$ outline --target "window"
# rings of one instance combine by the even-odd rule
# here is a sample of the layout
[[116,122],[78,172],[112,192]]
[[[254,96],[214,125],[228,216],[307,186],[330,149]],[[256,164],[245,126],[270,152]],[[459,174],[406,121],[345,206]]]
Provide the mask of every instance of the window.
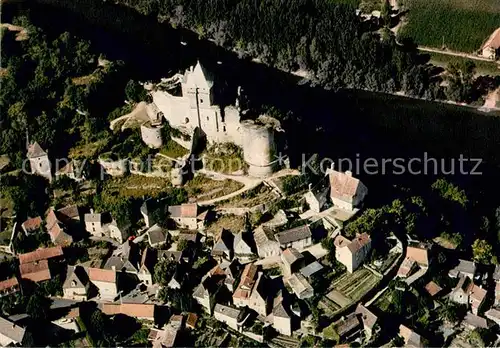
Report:
[[39,167],[42,167],[42,162],[39,162]]
[[203,99],[200,98],[200,103],[202,104],[203,103]]
[[207,117],[207,121],[209,121],[210,120],[208,116]]
[[186,124],[189,123],[189,117],[188,119],[186,116],[185,121]]

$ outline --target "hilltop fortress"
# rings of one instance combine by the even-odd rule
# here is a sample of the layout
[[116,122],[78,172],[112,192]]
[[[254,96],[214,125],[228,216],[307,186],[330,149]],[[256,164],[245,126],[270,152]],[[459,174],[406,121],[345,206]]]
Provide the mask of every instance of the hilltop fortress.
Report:
[[[214,79],[199,62],[195,66],[185,71],[184,75],[177,74],[170,78],[164,79],[158,84],[145,86],[150,92],[153,102],[148,107],[148,115],[154,125],[159,118],[164,117],[172,127],[193,138],[193,134],[198,134],[195,130],[199,129],[209,144],[226,143],[233,143],[243,148],[244,160],[249,165],[248,174],[257,177],[264,177],[273,173],[279,166],[278,150],[275,138],[275,133],[282,130],[279,125],[279,121],[268,116],[263,115],[255,119],[245,119],[245,110],[242,111],[240,100],[240,88],[238,88],[238,98],[233,106],[221,107],[215,104],[215,98]],[[162,142],[158,141],[158,132],[151,129],[142,129],[147,127],[141,128],[143,139],[148,145],[157,147]]]

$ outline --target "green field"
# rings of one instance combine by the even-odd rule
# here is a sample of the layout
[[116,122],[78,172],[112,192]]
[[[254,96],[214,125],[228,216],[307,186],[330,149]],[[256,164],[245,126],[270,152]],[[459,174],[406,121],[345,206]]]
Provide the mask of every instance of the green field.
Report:
[[[424,54],[428,54],[430,57],[430,62],[434,65],[446,68],[449,63],[453,63],[463,66],[464,62],[471,59],[461,57],[448,55],[439,53],[427,52],[421,52]],[[472,60],[476,66],[476,70],[477,74],[484,75],[500,76],[500,67],[497,63],[492,61],[490,62],[478,60]]]
[[443,41],[446,48],[465,52],[473,52],[479,50],[482,44],[500,25],[500,0],[405,0],[406,5],[409,9],[407,17],[407,22],[402,28],[399,34],[402,37],[412,37],[418,45],[428,46],[441,48]]

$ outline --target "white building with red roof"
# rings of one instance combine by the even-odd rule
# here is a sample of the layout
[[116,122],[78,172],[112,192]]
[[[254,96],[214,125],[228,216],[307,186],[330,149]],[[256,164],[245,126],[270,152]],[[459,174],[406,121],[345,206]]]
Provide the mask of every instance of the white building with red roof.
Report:
[[182,227],[189,228],[187,229],[194,230],[198,229],[198,208],[197,204],[181,204],[183,205],[169,206],[168,208],[169,218],[173,220],[177,224]]
[[347,211],[352,211],[361,206],[362,203],[368,193],[367,187],[358,179],[353,177],[351,171],[341,172],[330,169],[328,173],[330,184],[330,197],[334,206]]
[[369,253],[371,249],[371,238],[367,233],[363,233],[358,235],[352,241],[340,235],[335,238],[334,243],[336,248],[335,251],[335,255],[337,260],[346,266],[348,272],[352,273],[362,264]]
[[486,58],[494,60],[497,58],[499,49],[500,49],[500,27],[494,31],[483,45],[481,48],[482,54],[484,58]]
[[116,271],[112,270],[93,268],[89,268],[88,271],[89,280],[98,288],[99,292],[100,298],[106,300],[114,300],[118,294]]

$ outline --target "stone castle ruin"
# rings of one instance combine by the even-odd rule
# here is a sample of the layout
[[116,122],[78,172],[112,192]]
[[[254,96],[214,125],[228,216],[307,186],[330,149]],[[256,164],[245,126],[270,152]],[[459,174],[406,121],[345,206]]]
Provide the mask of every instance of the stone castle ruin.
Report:
[[[244,158],[249,167],[248,174],[257,177],[270,176],[279,166],[279,153],[275,139],[276,131],[282,131],[277,120],[267,116],[261,116],[253,120],[247,116],[246,110],[242,110],[241,103],[238,99],[233,106],[221,107],[215,103],[214,80],[208,71],[198,62],[195,66],[185,71],[184,75],[177,74],[154,85],[145,85],[152,98],[152,103],[148,105],[148,112],[151,122],[143,124],[141,128],[142,138],[149,147],[161,147],[163,143],[161,137],[160,120],[162,116],[169,122],[170,126],[193,138],[195,130],[199,130],[209,144],[228,143],[233,143],[243,148]],[[241,88],[238,88],[238,97],[240,97]]]

